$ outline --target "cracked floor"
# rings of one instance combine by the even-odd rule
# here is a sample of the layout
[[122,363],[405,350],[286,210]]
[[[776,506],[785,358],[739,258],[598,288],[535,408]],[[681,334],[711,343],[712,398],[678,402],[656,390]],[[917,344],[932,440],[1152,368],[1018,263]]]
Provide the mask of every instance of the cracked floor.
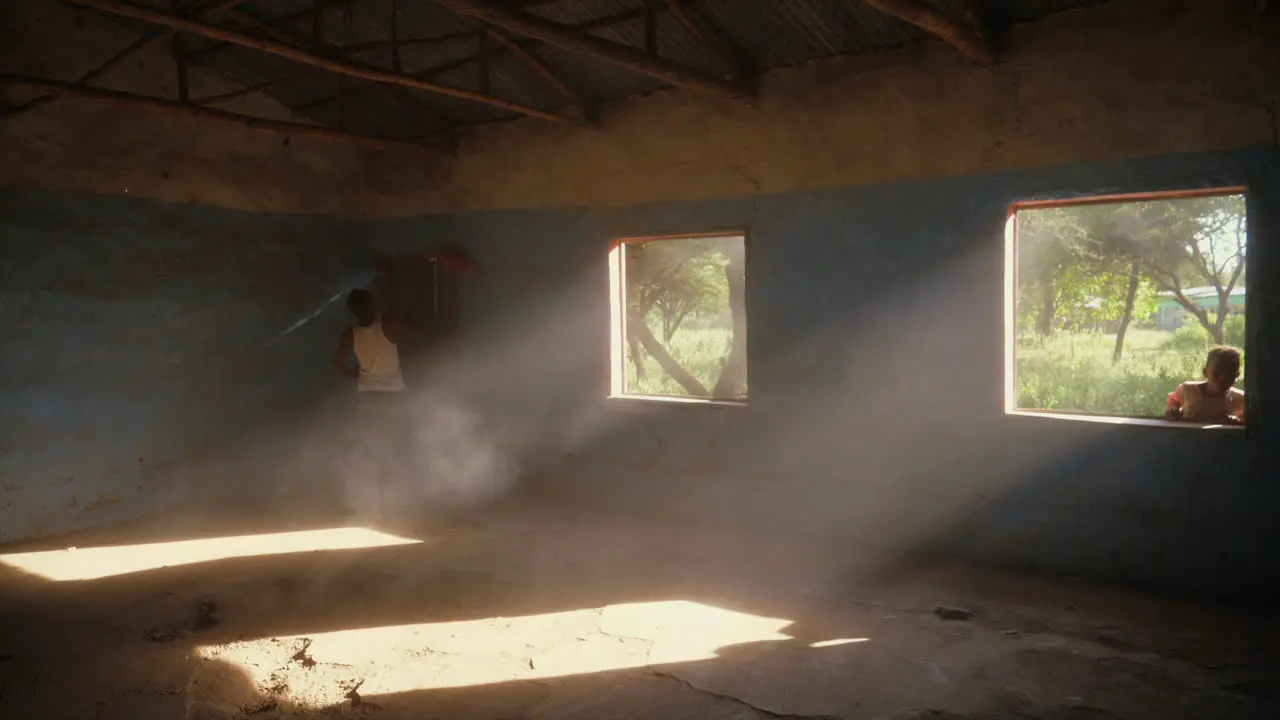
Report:
[[[6,717],[225,720],[236,718],[668,719],[816,718],[922,720],[1280,718],[1280,684],[1272,655],[1277,621],[1236,610],[1144,597],[1079,584],[1053,583],[959,565],[887,560],[802,541],[649,523],[528,506],[491,513],[460,524],[381,530],[415,542],[231,557],[109,574],[94,579],[53,581],[9,568],[0,572],[0,714]],[[86,549],[176,539],[176,521],[168,528],[145,528],[63,542]],[[242,518],[240,527],[205,526],[207,538],[282,530]]]

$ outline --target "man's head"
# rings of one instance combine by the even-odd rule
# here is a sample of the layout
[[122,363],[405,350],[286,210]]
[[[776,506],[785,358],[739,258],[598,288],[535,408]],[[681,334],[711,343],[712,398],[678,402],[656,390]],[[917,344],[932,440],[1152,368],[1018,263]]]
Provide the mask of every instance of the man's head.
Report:
[[1238,349],[1227,346],[1219,346],[1213,348],[1209,351],[1203,371],[1209,391],[1218,394],[1224,394],[1233,387],[1240,375],[1241,361],[1241,355]]
[[356,318],[359,325],[366,326],[372,325],[376,319],[376,314],[372,295],[367,289],[354,289],[347,296],[347,306]]

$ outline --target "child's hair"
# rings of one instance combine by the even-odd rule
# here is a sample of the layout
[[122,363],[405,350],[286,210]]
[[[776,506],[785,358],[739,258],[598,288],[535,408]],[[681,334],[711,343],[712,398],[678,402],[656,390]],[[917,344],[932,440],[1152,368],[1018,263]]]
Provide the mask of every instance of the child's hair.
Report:
[[347,307],[363,325],[371,325],[376,318],[372,294],[367,290],[358,287],[349,293],[347,299]]
[[1229,346],[1222,345],[1211,348],[1208,352],[1206,360],[1206,365],[1213,365],[1215,361],[1222,362],[1222,361],[1233,362],[1238,368],[1241,363],[1241,352],[1236,348]]

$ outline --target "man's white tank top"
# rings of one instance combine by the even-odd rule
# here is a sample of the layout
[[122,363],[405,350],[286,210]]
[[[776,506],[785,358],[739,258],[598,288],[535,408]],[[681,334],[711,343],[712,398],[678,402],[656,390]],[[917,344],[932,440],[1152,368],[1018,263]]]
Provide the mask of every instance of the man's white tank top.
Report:
[[359,366],[358,392],[383,391],[400,391],[405,389],[397,346],[388,339],[383,331],[381,319],[366,327],[353,326],[353,347]]

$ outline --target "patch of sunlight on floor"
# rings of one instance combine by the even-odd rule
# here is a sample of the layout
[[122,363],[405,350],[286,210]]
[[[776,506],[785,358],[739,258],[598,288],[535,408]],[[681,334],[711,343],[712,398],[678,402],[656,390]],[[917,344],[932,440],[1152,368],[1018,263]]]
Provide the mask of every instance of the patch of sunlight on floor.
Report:
[[528,616],[377,627],[243,641],[197,648],[198,656],[204,660],[231,664],[245,672],[254,683],[289,687],[290,701],[319,706],[343,701],[339,689],[351,677],[365,678],[359,693],[375,695],[545,679],[717,658],[717,651],[728,646],[792,639],[781,632],[790,620],[755,616],[688,601],[660,601]]
[[88,580],[158,569],[226,559],[317,551],[355,549],[414,544],[421,540],[401,537],[364,528],[350,527],[238,536],[120,546],[105,546],[0,555],[0,563],[54,581]]

